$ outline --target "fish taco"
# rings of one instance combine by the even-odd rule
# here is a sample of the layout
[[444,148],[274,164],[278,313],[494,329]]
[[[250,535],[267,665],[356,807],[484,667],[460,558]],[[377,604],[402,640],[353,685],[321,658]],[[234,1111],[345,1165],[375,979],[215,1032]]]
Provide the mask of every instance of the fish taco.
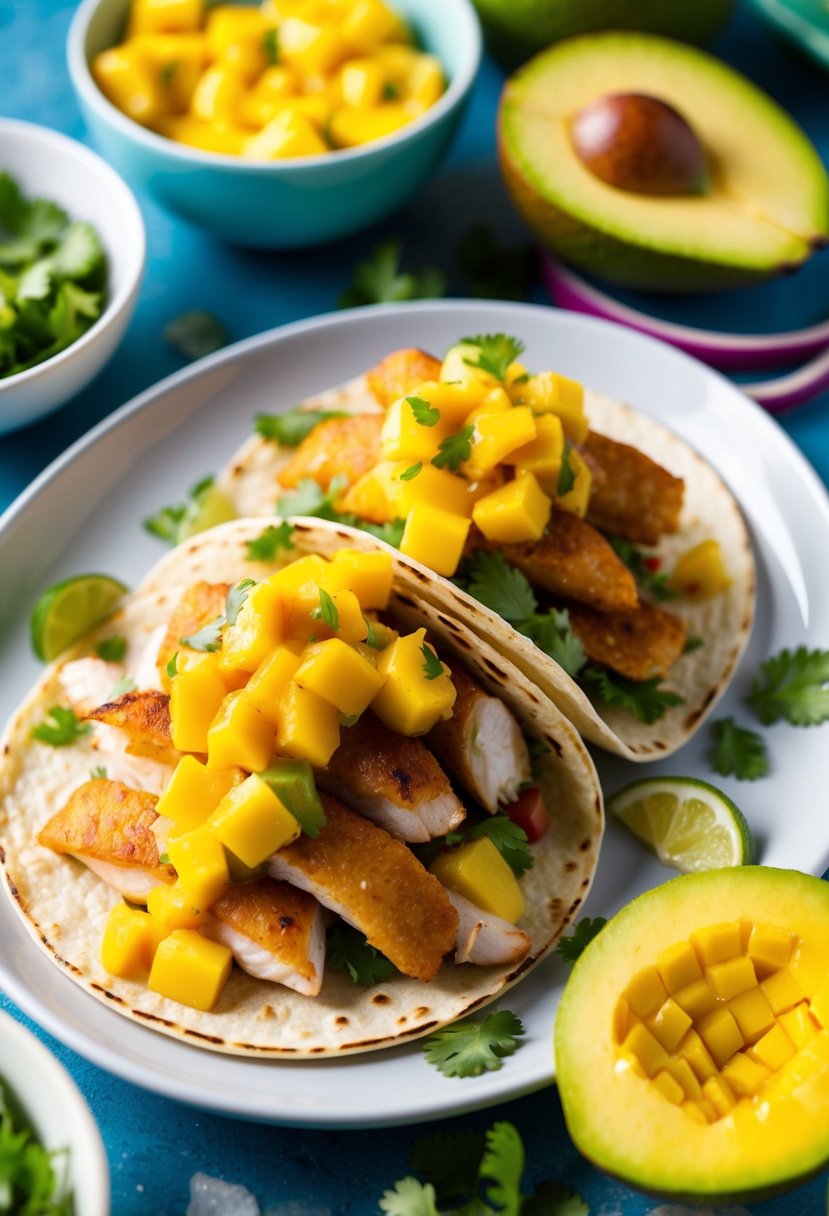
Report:
[[595,871],[603,823],[601,792],[591,760],[574,728],[503,655],[435,603],[410,594],[401,583],[403,560],[381,544],[355,550],[355,533],[332,522],[300,520],[285,525],[279,555],[260,561],[261,519],[234,521],[192,538],[169,554],[114,614],[50,667],[6,729],[0,778],[0,854],[4,888],[34,937],[64,972],[117,1012],[197,1045],[229,1053],[298,1058],[371,1050],[416,1038],[495,998],[544,958],[577,912]]
[[635,761],[669,755],[691,736],[723,692],[748,641],[754,613],[755,573],[748,535],[737,504],[716,471],[680,438],[659,422],[553,371],[530,372],[520,361],[521,342],[502,334],[473,337],[451,348],[442,361],[415,348],[395,351],[361,376],[281,414],[261,414],[251,437],[222,472],[216,484],[228,510],[249,516],[287,513],[317,515],[356,526],[398,547],[410,559],[402,576],[406,587],[454,613],[526,673],[588,740]]

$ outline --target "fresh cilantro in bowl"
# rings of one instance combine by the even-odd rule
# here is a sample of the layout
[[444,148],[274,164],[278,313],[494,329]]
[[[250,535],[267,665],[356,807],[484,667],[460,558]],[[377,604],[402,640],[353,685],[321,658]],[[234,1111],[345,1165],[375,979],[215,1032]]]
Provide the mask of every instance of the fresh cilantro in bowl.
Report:
[[64,1187],[54,1167],[54,1155],[42,1147],[13,1111],[11,1098],[0,1079],[0,1212],[18,1213],[42,1216],[72,1216],[75,1210],[71,1194]]

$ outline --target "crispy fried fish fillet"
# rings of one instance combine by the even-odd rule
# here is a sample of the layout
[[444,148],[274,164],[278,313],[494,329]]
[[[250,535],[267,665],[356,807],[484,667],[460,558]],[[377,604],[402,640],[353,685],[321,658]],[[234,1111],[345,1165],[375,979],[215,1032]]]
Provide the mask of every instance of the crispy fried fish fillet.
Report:
[[366,378],[371,391],[380,405],[386,408],[399,398],[413,392],[422,382],[438,380],[441,368],[441,361],[416,348],[404,348],[391,353],[366,373]]
[[278,482],[284,489],[295,488],[303,479],[311,478],[326,490],[335,476],[342,475],[352,484],[381,460],[380,435],[384,419],[382,413],[352,415],[327,420],[316,426],[298,446],[278,475]]
[[686,638],[686,626],[681,618],[658,605],[643,601],[635,611],[601,613],[580,604],[569,604],[570,622],[590,659],[603,664],[632,680],[643,681],[657,677],[664,678],[673,664],[683,652]]
[[433,749],[439,760],[489,812],[494,813],[500,804],[507,804],[515,800],[522,783],[530,777],[530,761],[529,752],[517,721],[509,709],[498,697],[489,696],[461,667],[454,667],[451,676],[458,694],[450,720],[438,723],[426,737],[429,747]]
[[338,795],[347,804],[402,841],[423,842],[446,834],[462,823],[466,813],[442,768],[421,739],[406,737],[390,730],[371,713],[366,713],[354,725],[342,730],[340,744],[326,768],[315,773],[318,786]]
[[656,544],[662,535],[677,531],[684,495],[684,483],[637,449],[590,431],[584,446],[589,458],[596,463],[604,476],[594,478],[587,517],[596,526],[640,544]]
[[148,757],[166,763],[175,764],[181,756],[172,743],[168,694],[152,690],[128,692],[115,701],[106,703],[88,712],[85,718],[115,727],[127,736],[126,750],[129,754]]
[[448,890],[448,897],[459,916],[459,924],[454,961],[458,964],[468,962],[474,965],[493,965],[513,962],[525,956],[531,945],[531,939],[524,931],[494,914],[481,910],[465,897]]
[[192,635],[224,613],[227,594],[230,588],[229,584],[200,581],[189,586],[183,594],[170,618],[166,634],[160,646],[158,656],[158,671],[164,674],[168,662],[181,646],[181,638]]
[[322,797],[327,823],[314,840],[304,835],[275,853],[268,863],[269,874],[308,892],[358,930],[404,974],[425,981],[432,980],[455,943],[459,919],[439,881],[427,871],[407,847],[326,793]]
[[151,829],[157,817],[155,796],[145,792],[133,790],[119,782],[105,779],[96,779],[87,782],[73,792],[64,807],[49,820],[38,834],[38,842],[58,853],[70,854],[80,860],[123,895],[137,902],[143,902],[152,887],[174,881],[175,873],[171,866],[160,864],[157,840]]
[[520,570],[534,586],[557,598],[566,598],[590,605],[602,612],[618,611],[636,608],[638,597],[634,578],[604,538],[589,524],[570,512],[553,508],[548,531],[537,541],[502,544],[488,541],[473,527],[467,547],[471,550],[500,551],[507,562]]

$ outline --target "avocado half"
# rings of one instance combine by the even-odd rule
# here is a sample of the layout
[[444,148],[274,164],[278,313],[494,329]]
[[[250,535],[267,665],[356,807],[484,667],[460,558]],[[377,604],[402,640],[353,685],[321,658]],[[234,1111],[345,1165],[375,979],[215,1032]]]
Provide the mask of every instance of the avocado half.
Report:
[[829,1160],[829,883],[797,872],[759,867],[738,867],[682,876],[637,898],[604,927],[575,965],[558,1009],[555,1039],[557,1078],[568,1129],[578,1149],[598,1166],[641,1190],[686,1201],[758,1199],[792,1185],[821,1170]]
[[[743,286],[798,268],[829,237],[829,179],[815,148],[788,115],[749,80],[705,52],[657,36],[614,32],[569,39],[537,56],[506,81],[499,112],[499,149],[502,172],[514,204],[544,245],[566,262],[618,284],[641,289],[684,291]],[[596,177],[577,156],[569,132],[574,116],[588,104],[608,95],[633,93],[656,97],[674,107],[700,139],[709,164],[706,192],[661,198],[620,189]]]

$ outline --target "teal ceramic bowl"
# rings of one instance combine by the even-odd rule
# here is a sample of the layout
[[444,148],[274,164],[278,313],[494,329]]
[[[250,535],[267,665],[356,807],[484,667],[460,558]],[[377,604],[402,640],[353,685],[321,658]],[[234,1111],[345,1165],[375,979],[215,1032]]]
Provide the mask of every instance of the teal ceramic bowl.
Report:
[[371,225],[393,211],[421,186],[446,152],[467,101],[480,61],[481,39],[477,18],[469,0],[394,0],[393,7],[407,18],[420,44],[440,58],[449,83],[444,97],[419,118],[392,136],[360,147],[314,156],[262,163],[196,150],[159,136],[126,117],[103,96],[92,76],[88,64],[98,52],[119,43],[130,0],[84,0],[73,19],[68,38],[68,67],[90,134],[106,158],[134,185],[144,188],[177,214],[237,245],[278,249],[306,247],[336,240]]

